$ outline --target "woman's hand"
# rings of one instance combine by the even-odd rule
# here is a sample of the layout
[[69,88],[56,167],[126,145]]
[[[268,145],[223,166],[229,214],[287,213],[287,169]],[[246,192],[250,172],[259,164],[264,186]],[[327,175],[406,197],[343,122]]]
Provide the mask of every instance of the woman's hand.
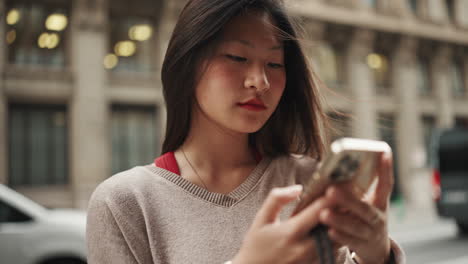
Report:
[[361,264],[382,264],[387,262],[390,254],[390,240],[388,236],[387,223],[387,212],[389,200],[393,185],[393,180],[392,159],[390,153],[382,157],[377,169],[378,177],[378,182],[375,190],[370,196],[363,199],[357,197],[349,184],[336,185],[328,189],[325,198],[329,203],[338,205],[335,209],[325,209],[320,214],[320,221],[329,227],[329,235],[332,240],[339,244],[348,246],[350,250],[355,251],[357,260]]
[[239,252],[233,260],[233,263],[237,264],[250,263],[248,264],[267,263],[318,263],[318,256],[316,255],[315,244],[313,238],[307,235],[311,229],[317,225],[319,221],[319,212],[331,205],[327,200],[322,198],[315,201],[306,208],[296,215],[280,223],[278,216],[282,208],[287,204],[297,199],[302,190],[302,186],[297,185],[285,188],[276,188],[272,190],[257,214],[251,227],[247,233],[241,248]]

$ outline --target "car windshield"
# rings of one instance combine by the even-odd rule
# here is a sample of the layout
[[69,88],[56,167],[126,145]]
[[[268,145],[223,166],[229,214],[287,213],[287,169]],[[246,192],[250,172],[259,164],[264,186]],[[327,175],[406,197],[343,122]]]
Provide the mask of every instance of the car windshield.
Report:
[[2,201],[7,203],[12,206],[24,212],[27,212],[36,216],[46,213],[47,209],[33,201],[21,194],[5,186],[0,184],[0,197]]
[[448,172],[464,172],[468,173],[468,132],[464,131],[453,131],[445,134],[441,137],[439,151],[439,168],[441,173]]
[[468,155],[468,148],[451,149],[440,151],[440,157],[439,164],[441,173],[448,172],[468,172],[468,163],[467,159]]

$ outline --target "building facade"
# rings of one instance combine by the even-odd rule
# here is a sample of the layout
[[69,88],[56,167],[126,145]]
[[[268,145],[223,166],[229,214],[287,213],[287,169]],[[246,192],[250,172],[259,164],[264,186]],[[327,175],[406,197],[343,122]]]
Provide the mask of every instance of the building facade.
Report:
[[[0,0],[0,42],[0,71],[0,162],[0,183],[4,183],[47,206],[85,208],[91,193],[99,183],[114,173],[139,164],[150,163],[160,152],[165,123],[165,112],[160,79],[160,67],[171,32],[185,0],[133,1],[109,0]],[[328,102],[328,110],[340,129],[335,136],[351,136],[386,140],[394,147],[398,191],[408,203],[422,208],[430,203],[430,179],[427,150],[432,129],[468,124],[468,2],[460,0],[291,0],[286,2],[292,14],[301,21],[306,36],[303,40],[313,68],[322,81],[321,85]]]

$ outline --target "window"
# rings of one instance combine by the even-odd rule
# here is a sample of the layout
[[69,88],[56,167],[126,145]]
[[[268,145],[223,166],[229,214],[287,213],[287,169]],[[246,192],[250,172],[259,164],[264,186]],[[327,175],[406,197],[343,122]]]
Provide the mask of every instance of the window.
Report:
[[22,105],[18,104],[16,105],[10,105],[9,116],[9,184],[12,186],[33,186],[66,184],[68,181],[68,151],[67,128],[66,108],[61,106]]
[[418,90],[421,95],[426,96],[431,94],[432,92],[432,84],[430,78],[430,66],[429,57],[427,56],[418,56],[417,68],[418,80]]
[[325,83],[328,87],[338,89],[343,87],[343,75],[344,71],[343,67],[344,63],[344,50],[340,49],[335,45],[325,43],[318,46],[317,47],[314,58],[312,58],[316,67],[317,72],[320,77]]
[[392,148],[396,145],[394,143],[396,142],[395,135],[395,119],[393,115],[387,114],[381,114],[380,113],[378,122],[380,135],[381,140],[386,141]]
[[369,6],[375,8],[377,5],[377,1],[379,0],[363,0],[364,3]]
[[439,139],[438,153],[439,161],[439,169],[441,173],[447,177],[456,177],[461,179],[465,174],[468,169],[468,165],[466,157],[466,154],[468,150],[468,132],[461,130],[452,130],[444,132]]
[[153,31],[153,24],[151,19],[149,18],[126,16],[111,16],[111,31],[109,53],[104,60],[104,64],[107,69],[115,71],[146,72],[150,72],[153,67],[154,55],[154,48],[152,43]]
[[45,65],[50,67],[59,68],[63,67],[66,63],[66,47],[70,16],[70,1],[59,1],[45,0],[38,3],[37,1],[7,0],[6,5],[6,38],[8,54],[8,62],[12,64],[23,65]]
[[464,85],[463,66],[463,61],[457,57],[456,57],[452,63],[450,73],[451,71],[451,79],[452,93],[454,97],[464,96],[466,92]]
[[372,53],[367,56],[367,63],[372,73],[376,88],[378,93],[388,95],[392,93],[392,64],[391,55],[395,47],[394,43],[397,43],[399,40],[399,36],[395,34],[385,33],[378,32],[376,37],[374,49]]
[[455,126],[459,128],[461,128],[468,129],[468,117],[456,117],[455,120]]
[[156,128],[156,112],[154,107],[126,106],[113,106],[111,119],[112,157],[112,173],[114,174],[121,171],[126,170],[134,166],[148,164],[152,162],[156,156],[157,150],[158,134]]
[[0,223],[14,223],[31,221],[32,219],[28,216],[20,211],[16,209],[2,201],[0,201]]
[[426,157],[426,165],[431,165],[431,161],[432,161],[434,157],[430,156],[433,154],[432,148],[433,149],[432,145],[433,143],[433,137],[436,130],[436,126],[435,119],[433,116],[423,116],[422,121],[423,134]]
[[114,72],[129,72],[146,73],[154,71],[156,66],[157,51],[156,47],[155,36],[156,31],[155,26],[158,20],[158,16],[161,12],[163,2],[159,1],[141,0],[130,1],[120,0],[113,0],[111,5],[109,6],[110,10],[109,22],[110,30],[108,52],[104,59],[104,64],[105,68]]
[[446,0],[447,6],[446,5],[447,10],[447,14],[450,20],[451,19],[453,22],[455,19],[455,15],[456,17],[455,11],[456,13],[455,4],[455,0]]
[[367,63],[370,69],[378,92],[382,94],[390,94],[391,85],[390,64],[389,59],[387,56],[381,53],[372,53],[367,56]]
[[353,134],[351,132],[350,121],[350,117],[348,114],[340,112],[332,112],[327,114],[329,118],[330,124],[332,127],[331,135],[331,139],[332,141],[343,137],[349,137]]
[[410,7],[413,12],[413,13],[417,14],[418,12],[418,0],[408,0],[409,4]]
[[397,156],[398,152],[396,142],[397,142],[396,135],[395,130],[396,132],[395,120],[394,116],[390,114],[380,114],[378,118],[378,126],[380,137],[380,139],[388,143],[392,149],[393,157],[395,185],[392,195],[392,200],[398,197],[400,193],[399,185],[398,166],[398,160]]

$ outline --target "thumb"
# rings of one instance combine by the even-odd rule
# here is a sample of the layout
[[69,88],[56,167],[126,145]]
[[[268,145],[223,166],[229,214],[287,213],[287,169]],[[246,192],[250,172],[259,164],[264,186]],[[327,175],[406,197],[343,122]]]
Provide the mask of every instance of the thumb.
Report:
[[303,189],[302,185],[292,185],[292,186],[281,188],[275,188],[271,190],[265,201],[262,206],[258,212],[252,225],[253,228],[259,228],[267,224],[270,224],[275,222],[282,208],[287,204],[293,201],[298,198]]

